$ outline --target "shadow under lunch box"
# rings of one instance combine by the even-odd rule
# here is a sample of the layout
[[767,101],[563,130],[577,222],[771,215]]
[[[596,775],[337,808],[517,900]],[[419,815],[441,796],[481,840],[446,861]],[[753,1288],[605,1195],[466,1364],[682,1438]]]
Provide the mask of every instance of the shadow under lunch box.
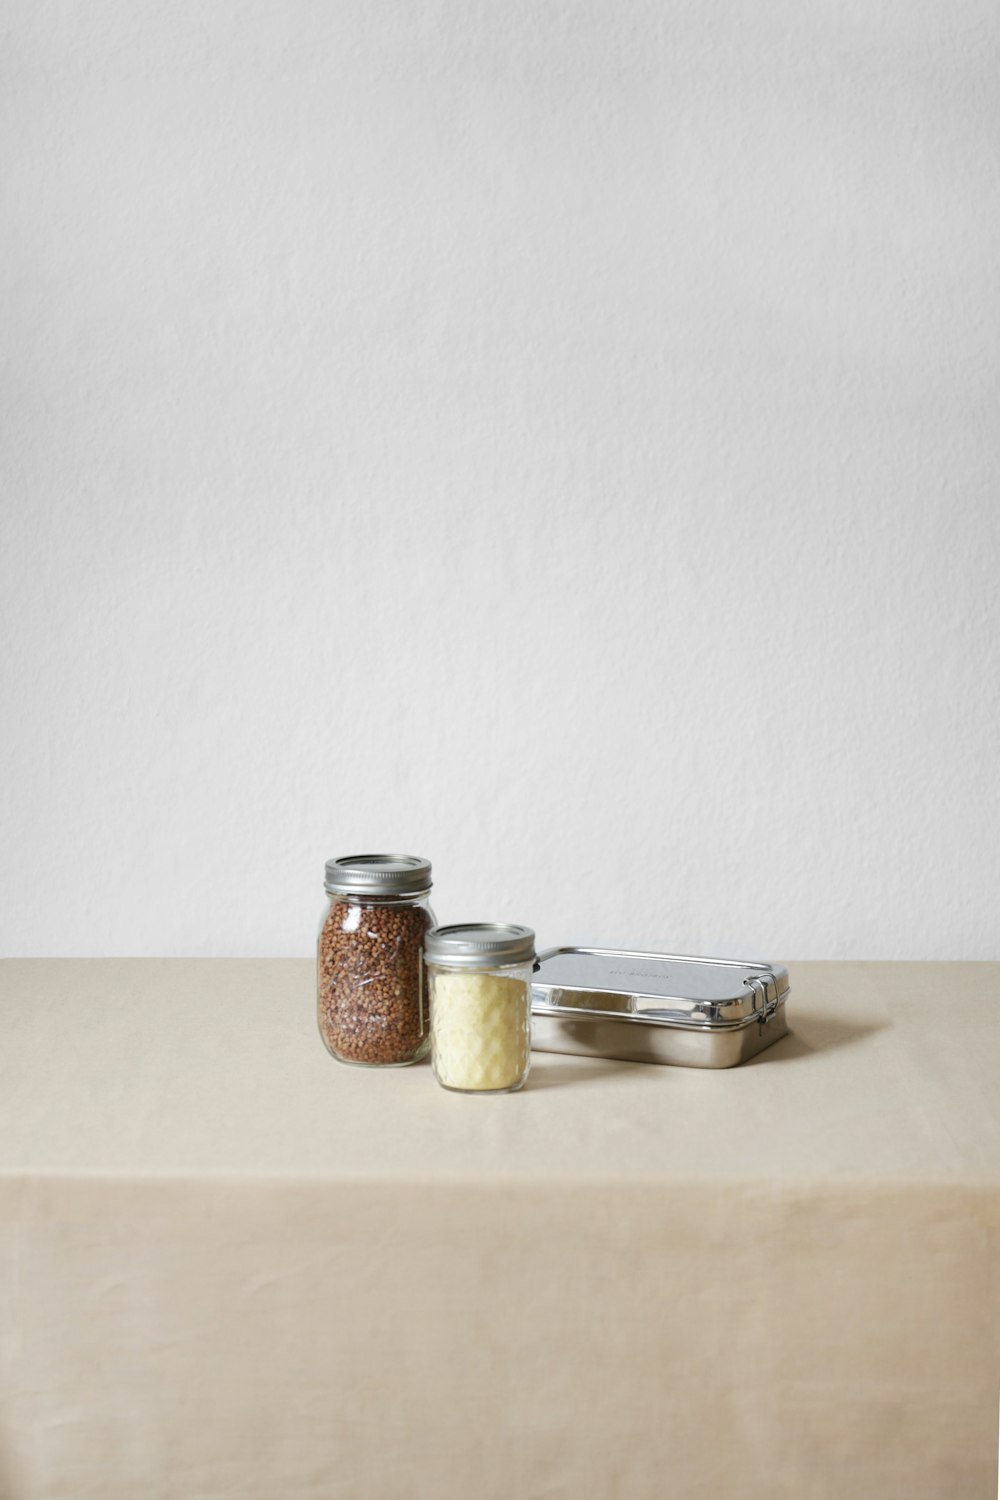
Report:
[[532,980],[532,1048],[544,1051],[705,1068],[726,1068],[739,1064],[787,1034],[785,1002],[790,990],[787,968],[774,964],[592,948],[562,947],[540,953]]

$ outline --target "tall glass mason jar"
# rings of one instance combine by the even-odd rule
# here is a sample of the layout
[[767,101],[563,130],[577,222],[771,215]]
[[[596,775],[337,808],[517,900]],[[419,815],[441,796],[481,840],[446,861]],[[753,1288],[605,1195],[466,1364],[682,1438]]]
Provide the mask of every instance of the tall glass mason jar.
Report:
[[401,1066],[420,1061],[430,1049],[430,1034],[422,951],[425,936],[435,920],[428,901],[431,885],[431,862],[409,855],[374,854],[337,858],[325,864],[325,887],[329,900],[319,931],[317,962],[319,1032],[329,1052],[341,1062],[370,1067]]
[[424,941],[430,1003],[433,1069],[438,1082],[447,1089],[465,1093],[509,1093],[520,1089],[527,1079],[530,1063],[530,993],[535,953],[533,929],[520,925],[477,923],[433,928]]

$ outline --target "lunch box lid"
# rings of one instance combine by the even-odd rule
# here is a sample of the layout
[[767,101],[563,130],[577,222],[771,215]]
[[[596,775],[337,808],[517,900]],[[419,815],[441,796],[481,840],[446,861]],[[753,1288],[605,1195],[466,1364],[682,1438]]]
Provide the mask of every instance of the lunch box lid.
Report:
[[783,1004],[790,988],[787,968],[770,963],[598,948],[560,947],[546,950],[538,958],[532,982],[532,1012],[539,1015],[556,1014],[583,1020],[588,1016],[611,1018],[640,1025],[726,1030],[765,1021]]

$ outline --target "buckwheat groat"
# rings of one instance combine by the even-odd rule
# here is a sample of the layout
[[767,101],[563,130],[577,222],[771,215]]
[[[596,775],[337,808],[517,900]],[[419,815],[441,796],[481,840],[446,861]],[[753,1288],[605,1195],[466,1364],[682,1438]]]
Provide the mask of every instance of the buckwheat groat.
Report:
[[374,1064],[396,1064],[412,1061],[429,1034],[422,970],[422,943],[431,921],[424,908],[409,906],[396,909],[384,906],[337,902],[333,905],[320,937],[320,1028],[327,1047],[343,1060]]

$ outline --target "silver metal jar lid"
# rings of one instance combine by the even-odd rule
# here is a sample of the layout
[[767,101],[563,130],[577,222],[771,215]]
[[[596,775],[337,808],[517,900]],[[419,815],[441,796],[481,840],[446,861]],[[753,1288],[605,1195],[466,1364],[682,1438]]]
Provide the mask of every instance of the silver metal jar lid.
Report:
[[325,889],[332,894],[349,893],[376,895],[421,895],[431,890],[431,861],[416,856],[392,854],[366,854],[329,860],[325,867]]
[[468,969],[486,969],[534,961],[534,931],[526,926],[512,924],[474,923],[442,926],[431,929],[425,936],[424,951],[427,962]]

